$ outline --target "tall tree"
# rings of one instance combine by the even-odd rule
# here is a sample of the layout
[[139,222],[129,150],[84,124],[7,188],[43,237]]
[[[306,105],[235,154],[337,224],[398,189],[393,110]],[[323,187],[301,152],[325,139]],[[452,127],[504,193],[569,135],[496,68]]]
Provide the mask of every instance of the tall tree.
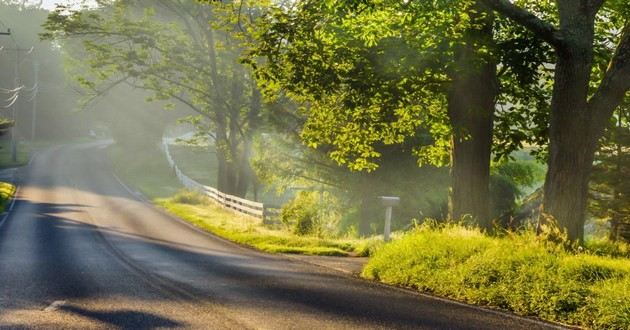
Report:
[[[542,18],[534,12],[509,0],[481,0],[488,7],[530,30],[536,38],[543,40],[554,48],[556,58],[549,130],[550,141],[547,174],[544,191],[544,210],[558,221],[560,227],[566,229],[570,238],[574,240],[583,240],[589,178],[598,144],[613,113],[620,104],[630,88],[630,6],[627,1],[605,0],[557,0],[553,9],[556,19]],[[601,71],[602,56],[607,63]],[[611,32],[613,38],[606,38]]]
[[151,91],[154,95],[153,99],[177,101],[187,106],[199,115],[190,120],[205,130],[204,134],[214,141],[218,163],[218,189],[229,194],[245,196],[252,180],[249,158],[253,133],[256,128],[262,106],[259,92],[252,78],[238,61],[240,50],[239,40],[232,37],[223,31],[215,29],[210,23],[220,21],[212,7],[192,0],[166,1],[121,0],[108,3],[105,7],[93,10],[87,9],[75,11],[60,7],[50,15],[46,27],[49,32],[43,36],[59,40],[76,39],[81,40],[85,56],[82,60],[90,65],[88,73],[77,77],[85,88],[93,89],[98,95],[118,84],[125,84]]
[[[451,150],[450,163],[452,167],[451,217],[456,218],[471,214],[484,228],[491,228],[489,213],[489,174],[493,138],[502,138],[494,152],[503,156],[518,147],[524,138],[522,134],[512,134],[515,125],[502,123],[502,135],[494,134],[495,104],[502,97],[523,105],[531,105],[523,89],[540,90],[528,87],[536,84],[545,53],[539,43],[524,43],[524,29],[516,29],[494,18],[492,13],[475,1],[401,2],[389,1],[374,3],[335,1],[325,2],[299,1],[294,7],[277,9],[269,14],[253,54],[268,60],[257,68],[259,78],[268,83],[272,92],[279,88],[304,104],[303,111],[308,116],[301,135],[308,145],[327,149],[333,159],[355,170],[374,170],[377,166],[376,159],[382,156],[378,149],[379,145],[403,144],[424,130],[431,132],[433,137],[432,145],[417,145],[416,152],[422,161],[444,166]],[[524,49],[529,50],[534,64],[521,65],[525,58]],[[500,118],[509,122],[513,116],[503,112]],[[524,126],[529,126],[531,117],[524,116]],[[501,88],[506,81],[511,88]],[[518,110],[527,106],[511,106]]]

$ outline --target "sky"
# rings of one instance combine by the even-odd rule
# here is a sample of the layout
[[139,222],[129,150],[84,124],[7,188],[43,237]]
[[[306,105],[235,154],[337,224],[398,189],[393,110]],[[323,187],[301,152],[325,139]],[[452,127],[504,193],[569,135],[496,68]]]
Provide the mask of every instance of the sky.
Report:
[[[56,4],[60,3],[65,4],[79,4],[84,1],[80,0],[44,0],[42,6],[47,9],[54,9]],[[93,1],[86,1],[89,3],[93,3]]]

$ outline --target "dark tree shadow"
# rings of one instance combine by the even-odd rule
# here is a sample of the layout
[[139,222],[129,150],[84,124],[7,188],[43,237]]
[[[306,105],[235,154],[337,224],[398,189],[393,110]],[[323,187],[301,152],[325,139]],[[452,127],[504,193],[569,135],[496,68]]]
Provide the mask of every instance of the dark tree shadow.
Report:
[[183,323],[176,321],[150,313],[128,310],[108,311],[110,312],[100,311],[93,311],[74,306],[62,306],[60,310],[87,318],[95,320],[123,329],[128,329],[147,330],[159,328],[176,328],[186,326]]

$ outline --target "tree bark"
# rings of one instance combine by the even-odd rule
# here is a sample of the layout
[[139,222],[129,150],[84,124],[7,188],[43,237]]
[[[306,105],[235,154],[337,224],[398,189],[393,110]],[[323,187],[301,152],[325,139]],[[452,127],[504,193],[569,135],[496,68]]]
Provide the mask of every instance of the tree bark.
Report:
[[493,37],[492,27],[493,19],[491,15],[480,11],[470,12],[484,25],[477,29],[471,28],[466,35],[466,44],[459,47],[456,52],[456,71],[453,75],[453,82],[448,97],[448,111],[449,119],[454,131],[452,142],[451,171],[451,187],[449,195],[449,215],[451,219],[457,220],[470,216],[483,228],[491,230],[489,183],[494,112],[498,86],[495,61],[489,57],[480,55],[478,47],[491,46]]
[[548,165],[549,169],[545,180],[543,210],[554,218],[561,229],[566,229],[569,239],[576,241],[583,240],[588,194],[588,184],[597,143],[603,132],[596,132],[592,129],[593,119],[588,103],[588,92],[593,61],[594,15],[574,4],[560,2],[561,17],[561,28],[567,46],[556,49],[556,62],[553,92],[551,106],[551,118],[549,130],[550,139]]
[[557,59],[551,109],[549,159],[544,191],[544,211],[554,217],[561,229],[566,229],[570,240],[583,241],[586,214],[588,185],[594,157],[600,139],[613,112],[621,103],[630,86],[630,24],[626,22],[617,48],[604,77],[593,96],[589,99],[589,91],[593,58],[595,16],[603,4],[604,0],[556,0],[560,22],[559,28],[507,0],[479,0],[484,4],[527,28],[539,38],[547,42],[554,47]]

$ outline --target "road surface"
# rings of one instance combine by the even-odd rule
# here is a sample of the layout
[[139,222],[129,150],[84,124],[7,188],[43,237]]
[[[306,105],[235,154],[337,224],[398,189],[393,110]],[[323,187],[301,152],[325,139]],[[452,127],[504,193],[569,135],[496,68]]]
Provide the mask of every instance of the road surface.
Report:
[[258,253],[196,230],[140,200],[121,185],[113,175],[101,143],[58,146],[37,154],[29,166],[22,169],[21,184],[13,210],[0,229],[0,329],[159,329],[182,328],[205,329],[396,329],[543,329],[549,327],[543,324],[414,294],[343,276],[333,271],[282,257]]

